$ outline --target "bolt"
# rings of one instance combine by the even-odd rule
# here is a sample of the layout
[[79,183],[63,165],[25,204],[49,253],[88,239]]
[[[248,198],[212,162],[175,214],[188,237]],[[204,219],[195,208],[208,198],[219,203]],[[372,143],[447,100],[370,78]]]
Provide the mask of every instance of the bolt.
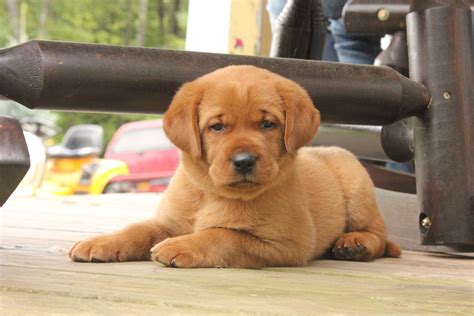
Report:
[[448,100],[449,98],[450,100],[451,95],[452,94],[448,91],[445,91],[443,94],[444,99]]
[[388,20],[390,16],[390,12],[386,9],[384,8],[377,10],[377,17],[380,21],[384,21],[383,22]]
[[431,225],[431,221],[430,221],[429,217],[426,217],[422,219],[421,223],[422,227],[426,228],[424,229],[429,229]]

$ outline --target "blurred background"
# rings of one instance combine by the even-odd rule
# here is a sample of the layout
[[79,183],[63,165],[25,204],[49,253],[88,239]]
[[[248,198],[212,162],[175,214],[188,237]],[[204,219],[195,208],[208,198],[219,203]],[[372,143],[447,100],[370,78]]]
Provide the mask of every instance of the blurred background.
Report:
[[[271,42],[271,30],[265,0],[32,0],[0,0],[0,47],[9,47],[34,39],[146,47],[224,53],[268,56]],[[167,139],[161,127],[160,115],[151,115],[63,112],[30,110],[12,101],[0,98],[0,114],[18,119],[24,130],[29,149],[32,165],[19,190],[27,194],[97,194],[106,193],[163,191],[178,163],[178,151]]]
[[[118,45],[140,46],[176,49],[183,49],[185,45],[185,40],[188,6],[188,0],[120,0],[114,1],[98,0],[2,0],[0,7],[0,46],[5,47],[15,45],[33,39],[57,40]],[[140,115],[124,115],[77,113],[30,111],[11,102],[3,102],[0,108],[0,114],[12,116],[17,118],[36,115],[50,119],[59,127],[59,132],[54,138],[54,142],[59,142],[67,129],[74,125],[84,123],[99,124],[104,128],[105,144],[109,141],[116,129],[123,123],[145,118]]]

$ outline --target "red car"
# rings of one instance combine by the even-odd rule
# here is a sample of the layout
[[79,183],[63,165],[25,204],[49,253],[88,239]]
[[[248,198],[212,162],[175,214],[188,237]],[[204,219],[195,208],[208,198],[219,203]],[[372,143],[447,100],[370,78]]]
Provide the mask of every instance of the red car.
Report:
[[119,128],[109,143],[104,156],[105,159],[121,160],[127,164],[129,170],[129,174],[115,177],[110,181],[105,190],[105,193],[114,192],[161,192],[166,188],[171,178],[177,167],[179,159],[179,151],[170,141],[165,134],[162,125],[162,120],[149,120],[126,123]]

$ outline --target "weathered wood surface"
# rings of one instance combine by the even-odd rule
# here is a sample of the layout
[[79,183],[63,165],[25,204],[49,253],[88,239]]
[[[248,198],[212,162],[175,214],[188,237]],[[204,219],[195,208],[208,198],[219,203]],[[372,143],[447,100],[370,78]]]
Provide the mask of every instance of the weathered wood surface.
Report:
[[0,211],[1,230],[0,265],[0,315],[103,314],[126,315],[183,315],[243,314],[272,315],[276,314],[303,315],[325,314],[350,315],[408,314],[413,315],[474,315],[474,261],[464,257],[444,256],[406,251],[400,259],[385,258],[369,263],[361,263],[326,260],[315,261],[309,267],[291,268],[271,268],[259,270],[213,269],[196,269],[186,270],[167,268],[153,262],[140,262],[105,264],[73,263],[66,256],[67,249],[75,241],[90,235],[113,230],[131,222],[149,217],[157,205],[159,195],[140,195],[100,196],[96,197],[32,198],[13,197]]

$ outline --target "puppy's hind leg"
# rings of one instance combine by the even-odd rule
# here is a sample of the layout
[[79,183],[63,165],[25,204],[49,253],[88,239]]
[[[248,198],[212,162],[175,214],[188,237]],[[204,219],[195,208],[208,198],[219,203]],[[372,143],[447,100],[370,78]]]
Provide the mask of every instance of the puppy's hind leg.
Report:
[[367,228],[363,231],[352,231],[344,234],[337,240],[333,249],[333,254],[336,259],[344,260],[369,261],[381,257],[385,254],[385,250],[387,242],[386,240],[385,227],[382,228],[383,222],[379,223]]
[[401,253],[400,247],[394,243],[387,240],[386,226],[376,204],[373,187],[368,185],[358,194],[353,195],[347,202],[347,214],[346,233],[337,240],[333,249],[333,254],[336,259],[362,261],[369,261],[384,256],[395,257],[399,257]]
[[324,160],[335,176],[345,201],[346,229],[346,234],[342,235],[337,241],[333,249],[333,254],[336,259],[347,260],[369,261],[382,256],[398,257],[401,251],[397,245],[387,240],[386,226],[379,212],[376,202],[373,182],[365,169],[353,154],[343,149],[335,147],[318,148],[319,158]]

